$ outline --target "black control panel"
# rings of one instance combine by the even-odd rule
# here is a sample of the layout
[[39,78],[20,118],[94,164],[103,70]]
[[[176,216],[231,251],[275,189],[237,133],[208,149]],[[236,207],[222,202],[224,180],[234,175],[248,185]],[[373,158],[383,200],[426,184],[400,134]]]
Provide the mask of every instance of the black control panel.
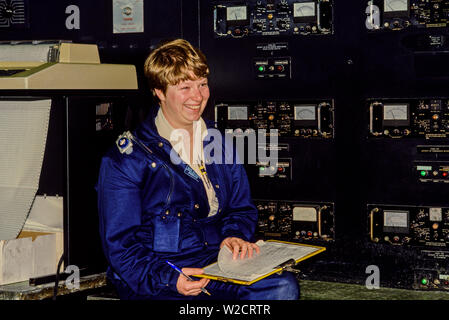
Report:
[[372,31],[381,30],[401,30],[411,28],[426,28],[447,27],[449,24],[449,1],[445,0],[372,0],[367,2],[367,7],[365,12],[367,16],[366,27]]
[[[446,273],[431,256],[429,266],[421,264],[421,259],[411,260],[423,248],[436,251],[449,250],[449,206],[444,199],[449,184],[449,97],[446,93],[448,36],[447,13],[448,0],[364,0],[360,1],[264,0],[215,0],[201,2],[202,15],[208,22],[201,25],[201,46],[212,55],[211,61],[220,71],[214,105],[216,123],[220,130],[250,136],[249,132],[266,131],[267,141],[273,142],[272,135],[277,135],[278,159],[268,162],[258,161],[246,166],[248,178],[259,213],[257,237],[324,244],[327,248],[326,265],[339,265],[338,273],[324,267],[335,279],[351,277],[350,267],[373,264],[381,268],[382,278],[394,285],[412,286],[415,267],[443,274],[428,274],[429,282],[443,286]],[[246,138],[246,148],[255,147],[263,156],[275,147],[269,144],[265,147]],[[334,214],[337,219],[337,231],[335,235]]]
[[332,100],[313,101],[307,100],[302,101],[265,101],[223,102],[216,104],[215,109],[216,121],[222,129],[264,129],[269,133],[271,129],[277,129],[280,137],[316,138],[331,139],[334,135],[334,109]]
[[262,238],[276,238],[289,241],[310,241],[314,242],[319,241],[331,241],[335,239],[334,220],[334,203],[328,203],[303,202],[280,200],[254,200],[259,213],[257,235]]
[[371,242],[395,245],[423,246],[432,247],[445,248],[449,246],[449,207],[419,206],[380,205],[379,205],[369,204],[367,208],[369,219],[369,233]]
[[449,136],[449,99],[433,98],[435,99],[371,99],[368,101],[369,119],[369,137],[396,138],[404,138],[409,137],[430,139],[441,138],[445,138]]
[[250,36],[307,35],[320,34],[329,34],[333,33],[333,26],[332,15],[333,9],[331,0],[253,0],[251,1],[223,1],[214,4],[214,31],[215,37],[221,38],[226,37],[239,38]]

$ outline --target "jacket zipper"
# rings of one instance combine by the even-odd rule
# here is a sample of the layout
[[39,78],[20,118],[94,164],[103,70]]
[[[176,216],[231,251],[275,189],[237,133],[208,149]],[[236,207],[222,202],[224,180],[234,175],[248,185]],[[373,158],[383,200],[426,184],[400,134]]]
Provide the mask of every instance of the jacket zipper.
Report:
[[170,176],[170,187],[169,192],[166,200],[168,206],[171,200],[171,197],[174,187],[173,175],[171,171],[165,163],[162,163],[162,165],[168,172]]

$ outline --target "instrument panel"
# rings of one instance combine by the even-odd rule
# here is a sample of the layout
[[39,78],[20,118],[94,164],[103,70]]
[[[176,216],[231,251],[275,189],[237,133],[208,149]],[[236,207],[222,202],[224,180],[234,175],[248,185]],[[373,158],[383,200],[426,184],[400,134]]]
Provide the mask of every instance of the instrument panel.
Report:
[[369,232],[371,241],[375,243],[398,245],[423,246],[445,248],[449,245],[449,207],[425,206],[380,205],[371,204],[367,206],[370,228]]
[[433,98],[431,99],[371,99],[368,101],[369,119],[369,136],[383,138],[423,138],[427,139],[446,138],[449,136],[449,99]]
[[237,2],[220,2],[214,4],[214,34],[216,38],[241,38],[249,36],[309,35],[328,34],[333,34],[332,11],[332,0],[255,0],[257,1]]
[[303,241],[308,242],[331,241],[335,239],[334,214],[334,203],[302,202],[282,200],[254,200],[259,213],[258,227],[256,232],[259,237],[266,238],[276,238],[289,241]]
[[445,0],[370,0],[366,8],[366,28],[372,31],[385,30],[399,30],[415,28],[421,29],[424,28],[441,28],[448,27],[449,23],[449,1]]
[[262,101],[220,102],[215,105],[215,110],[216,122],[220,124],[221,129],[239,129],[243,130],[250,129],[258,130],[262,129],[268,132],[273,129],[276,129],[280,137],[295,137],[308,139],[311,138],[332,139],[334,135],[334,107],[333,100],[300,100],[296,101]]

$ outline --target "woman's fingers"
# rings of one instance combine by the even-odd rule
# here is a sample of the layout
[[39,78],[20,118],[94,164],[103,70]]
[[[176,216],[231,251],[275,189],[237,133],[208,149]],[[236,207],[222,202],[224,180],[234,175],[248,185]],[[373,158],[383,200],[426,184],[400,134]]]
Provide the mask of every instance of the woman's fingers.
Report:
[[[197,280],[191,281],[183,275],[181,273],[178,278],[177,284],[177,288],[178,292],[184,295],[196,296],[202,292],[201,288],[205,287],[210,281],[210,279],[204,278]],[[205,271],[199,268],[183,268],[182,270],[184,274],[191,276],[201,274]]]
[[248,254],[248,258],[252,257],[254,253],[253,252],[255,249],[256,253],[260,253],[260,249],[257,244],[245,241],[245,240],[238,238],[234,237],[230,237],[225,239],[222,243],[221,248],[224,244],[225,245],[232,251],[234,260],[238,258],[240,254],[240,259],[244,259]]

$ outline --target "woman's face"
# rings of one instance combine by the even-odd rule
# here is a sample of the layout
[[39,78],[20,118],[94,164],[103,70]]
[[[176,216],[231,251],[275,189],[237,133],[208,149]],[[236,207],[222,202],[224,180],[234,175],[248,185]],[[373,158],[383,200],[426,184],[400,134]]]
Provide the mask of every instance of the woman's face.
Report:
[[157,95],[160,100],[162,109],[166,118],[174,129],[180,128],[191,129],[193,122],[199,120],[205,108],[210,95],[207,78],[200,78],[196,80],[189,80],[183,81],[176,85],[168,85],[165,93],[158,89],[155,89]]

